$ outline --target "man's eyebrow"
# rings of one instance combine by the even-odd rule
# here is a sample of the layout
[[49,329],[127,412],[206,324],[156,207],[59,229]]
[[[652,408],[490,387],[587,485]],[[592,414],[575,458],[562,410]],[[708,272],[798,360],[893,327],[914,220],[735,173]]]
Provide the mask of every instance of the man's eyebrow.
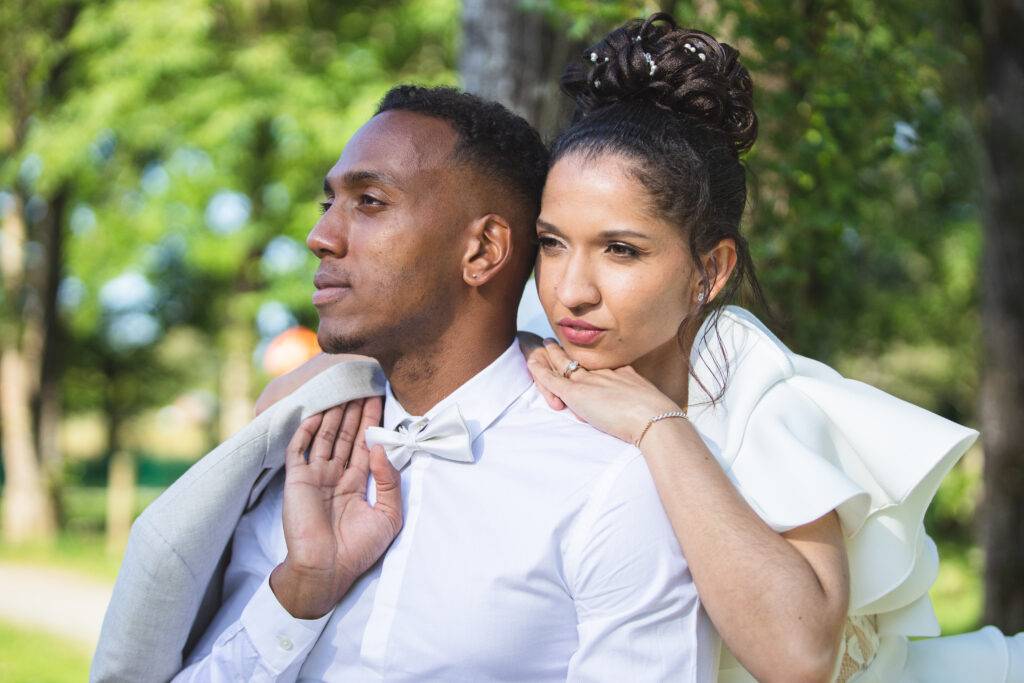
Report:
[[[345,173],[337,183],[344,187],[356,187],[369,184],[377,184],[384,185],[401,190],[401,186],[394,177],[386,173],[376,171],[364,170],[358,170]],[[324,192],[326,196],[334,196],[335,192],[329,178],[325,178],[323,186]]]
[[342,176],[342,184],[346,186],[356,186],[370,184],[379,184],[386,185],[400,189],[400,185],[394,177],[384,172],[365,170],[351,171]]

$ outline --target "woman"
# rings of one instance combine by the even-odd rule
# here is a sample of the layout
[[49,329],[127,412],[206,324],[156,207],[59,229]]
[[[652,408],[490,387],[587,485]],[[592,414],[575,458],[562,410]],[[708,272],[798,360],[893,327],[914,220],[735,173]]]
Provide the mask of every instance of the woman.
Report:
[[[749,312],[727,304],[742,285],[760,291],[739,225],[747,193],[739,156],[753,145],[757,130],[750,79],[735,50],[704,33],[679,28],[664,13],[618,28],[589,51],[584,65],[567,68],[562,87],[577,103],[576,121],[555,140],[538,229],[537,289],[544,308],[565,348],[551,342],[530,368],[556,408],[563,404],[596,427],[640,445],[709,614],[735,658],[723,656],[721,680],[750,680],[739,664],[759,680],[901,680],[936,680],[936,656],[908,659],[908,637],[939,634],[927,593],[937,571],[938,556],[922,525],[923,514],[943,477],[978,434],[861,384],[844,379],[822,364],[793,354]],[[938,668],[944,680],[1005,680],[998,657],[981,657],[962,674]],[[990,631],[979,640],[1005,646]]]
[[[550,341],[532,350],[530,368],[554,408],[568,408],[600,429],[637,444],[643,452],[704,603],[728,650],[722,656],[720,680],[967,680],[950,669],[939,679],[926,667],[944,660],[933,654],[917,658],[906,637],[938,634],[926,593],[938,568],[934,545],[923,532],[922,516],[942,477],[978,435],[859,383],[846,381],[828,367],[791,353],[751,313],[728,304],[744,283],[759,291],[739,224],[747,193],[740,157],[757,137],[751,82],[735,51],[704,33],[677,28],[670,17],[661,13],[615,30],[586,53],[584,64],[568,68],[562,85],[579,107],[574,123],[555,141],[538,230],[537,287],[541,302],[565,349]],[[968,641],[968,651],[980,654],[978,642],[990,643],[993,655],[971,664],[969,680],[1006,680],[1007,650],[1001,635],[985,631]],[[320,358],[261,399],[260,406],[335,359]]]

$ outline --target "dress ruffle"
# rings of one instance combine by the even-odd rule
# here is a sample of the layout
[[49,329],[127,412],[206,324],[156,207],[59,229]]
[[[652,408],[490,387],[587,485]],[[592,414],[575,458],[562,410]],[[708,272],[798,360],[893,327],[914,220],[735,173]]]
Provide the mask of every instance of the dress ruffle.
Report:
[[[850,615],[876,615],[880,637],[938,635],[939,629],[927,593],[938,572],[938,553],[923,527],[923,516],[942,479],[976,439],[978,433],[862,383],[847,379],[822,363],[794,354],[751,314],[739,307],[726,307],[714,329],[707,324],[698,333],[691,360],[697,379],[690,378],[690,415],[692,421],[745,499],[770,527],[782,533],[836,510],[845,533],[851,580]],[[716,395],[724,380],[725,391]]]

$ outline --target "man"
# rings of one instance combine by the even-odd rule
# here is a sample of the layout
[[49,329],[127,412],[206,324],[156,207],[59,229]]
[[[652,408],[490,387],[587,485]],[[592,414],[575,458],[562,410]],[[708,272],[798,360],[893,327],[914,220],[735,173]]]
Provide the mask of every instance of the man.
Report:
[[[545,169],[544,146],[525,122],[498,106],[449,89],[400,87],[387,94],[377,114],[352,138],[325,181],[325,211],[306,242],[321,261],[314,300],[320,315],[319,342],[328,353],[353,352],[376,358],[387,377],[382,430],[366,435],[390,447],[370,454],[356,446],[345,474],[335,461],[345,457],[325,446],[340,431],[351,441],[357,401],[306,421],[289,445],[284,473],[278,472],[235,530],[220,607],[175,680],[666,680],[705,681],[714,676],[714,638],[640,452],[547,405],[535,388],[515,339],[516,307],[533,263],[533,234]],[[351,487],[335,497],[310,495],[309,483],[343,486],[369,469],[376,480],[367,502]],[[303,456],[315,430],[329,421],[326,437]],[[363,416],[375,417],[372,400],[361,405]]]

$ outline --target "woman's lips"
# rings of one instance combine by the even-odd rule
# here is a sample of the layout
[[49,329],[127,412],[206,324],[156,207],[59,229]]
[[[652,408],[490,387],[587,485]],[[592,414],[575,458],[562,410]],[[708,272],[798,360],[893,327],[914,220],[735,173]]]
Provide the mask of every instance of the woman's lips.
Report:
[[315,306],[335,302],[345,297],[351,292],[351,288],[346,286],[326,286],[321,288],[317,288],[312,295],[312,304]]
[[586,346],[594,344],[606,331],[583,321],[562,320],[557,324],[564,336],[570,343],[580,346]]

